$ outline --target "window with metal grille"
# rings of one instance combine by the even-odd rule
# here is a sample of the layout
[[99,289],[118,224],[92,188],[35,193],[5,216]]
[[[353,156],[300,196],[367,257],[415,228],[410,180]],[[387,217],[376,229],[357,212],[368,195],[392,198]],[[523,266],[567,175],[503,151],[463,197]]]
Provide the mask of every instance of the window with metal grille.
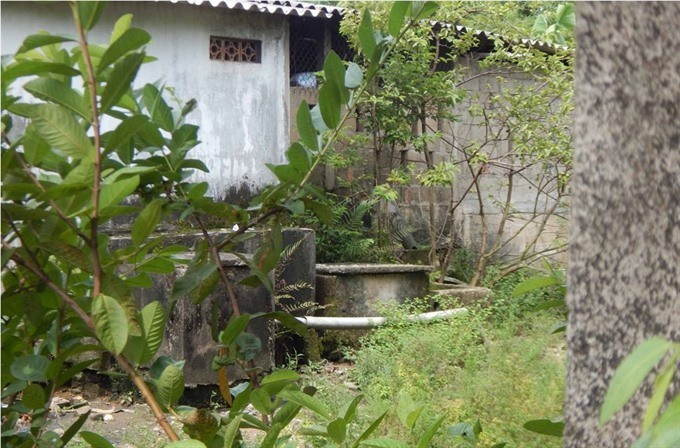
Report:
[[251,40],[232,38],[228,37],[210,36],[210,42],[209,51],[211,60],[216,60],[234,62],[244,62],[261,63],[261,41],[257,40]]
[[346,40],[339,32],[339,19],[330,20],[302,17],[290,17],[290,85],[305,88],[316,88],[318,79],[315,73],[322,70],[325,57],[330,50],[335,51],[341,59],[347,61],[352,60],[354,55]]

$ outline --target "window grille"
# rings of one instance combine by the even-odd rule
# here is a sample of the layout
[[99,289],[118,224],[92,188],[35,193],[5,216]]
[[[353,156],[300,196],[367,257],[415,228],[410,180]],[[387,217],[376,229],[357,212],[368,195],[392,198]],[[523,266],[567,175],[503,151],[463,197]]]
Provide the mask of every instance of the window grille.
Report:
[[318,88],[316,73],[322,70],[325,57],[328,51],[333,50],[339,55],[342,60],[349,61],[353,59],[353,53],[346,40],[338,31],[339,21],[335,22],[308,18],[290,17],[290,85],[305,88]]
[[241,39],[226,37],[211,36],[209,49],[210,53],[210,60],[216,60],[234,62],[244,62],[261,63],[261,41]]

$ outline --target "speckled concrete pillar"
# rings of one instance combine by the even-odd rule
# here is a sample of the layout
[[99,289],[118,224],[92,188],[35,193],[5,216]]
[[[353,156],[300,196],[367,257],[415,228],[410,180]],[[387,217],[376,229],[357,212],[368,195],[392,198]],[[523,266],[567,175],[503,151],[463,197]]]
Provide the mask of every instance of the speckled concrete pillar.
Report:
[[[569,360],[566,405],[565,447],[629,447],[639,434],[640,423],[650,392],[649,384],[642,388],[628,405],[604,428],[598,427],[598,418],[605,391],[618,364],[643,339],[655,335],[680,340],[680,120],[678,114],[680,99],[680,3],[577,3],[577,24],[575,160],[572,207],[568,305],[570,309],[568,336]],[[677,376],[673,388],[679,389]]]

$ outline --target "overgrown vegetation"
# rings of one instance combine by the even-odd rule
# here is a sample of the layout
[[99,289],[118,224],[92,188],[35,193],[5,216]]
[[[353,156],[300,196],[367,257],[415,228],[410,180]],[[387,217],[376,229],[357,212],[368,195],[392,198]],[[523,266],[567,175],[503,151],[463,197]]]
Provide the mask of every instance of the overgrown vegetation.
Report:
[[[380,235],[395,233],[393,217],[398,205],[407,217],[409,235],[417,230],[422,245],[429,248],[429,262],[445,276],[456,255],[463,209],[472,201],[478,211],[474,221],[481,239],[475,243],[476,260],[469,282],[479,284],[489,264],[503,260],[504,266],[495,272],[499,278],[548,255],[553,256],[566,250],[566,241],[556,238],[546,242],[545,234],[565,225],[572,150],[573,34],[574,16],[572,4],[529,3],[445,2],[432,16],[441,23],[423,22],[410,29],[358,104],[355,118],[362,132],[347,134],[346,151],[337,151],[326,162],[348,172],[338,177],[338,183],[354,197],[370,198],[375,209],[372,235],[380,248],[390,241]],[[359,38],[360,14],[347,14],[340,29],[357,50],[358,60],[363,59]],[[538,48],[522,44],[522,39],[532,35],[545,41],[570,45]],[[390,8],[385,4],[370,4],[377,22],[387,23]],[[361,10],[367,4],[360,2],[342,2],[344,6]],[[477,30],[494,31],[484,45]],[[348,160],[368,169],[346,171]],[[525,239],[518,252],[514,246],[519,239]]]
[[[240,428],[257,428],[265,434],[261,447],[282,446],[289,437],[279,435],[304,406],[328,421],[325,436],[339,444],[347,443],[345,427],[352,420],[358,401],[333,411],[297,386],[298,373],[282,370],[260,379],[260,369],[253,361],[263,343],[247,329],[252,319],[275,319],[301,333],[306,329],[286,312],[241,314],[232,279],[228,277],[219,252],[232,251],[235,244],[254,235],[249,230],[261,225],[268,233],[251,259],[243,259],[253,273],[242,284],[272,288],[270,273],[278,265],[282,254],[281,216],[313,210],[322,221],[329,220],[331,212],[322,195],[307,181],[334,142],[349,113],[408,25],[426,18],[437,8],[434,3],[395,3],[387,35],[375,31],[367,11],[361,29],[363,51],[369,55],[366,72],[353,62],[346,67],[334,52],[326,58],[319,103],[312,111],[304,103],[296,119],[301,139],[287,150],[287,163],[269,166],[280,182],[263,190],[247,210],[206,197],[207,184],[188,181],[193,169],[206,170],[204,163],[186,156],[197,143],[198,128],[184,121],[196,104],[192,100],[173,109],[164,98],[165,87],[149,84],[137,89],[133,83],[142,64],[152,61],[143,51],[151,36],[143,30],[131,27],[132,15],[120,17],[107,44],[94,45],[87,36],[105,10],[102,3],[72,2],[70,6],[78,38],[45,34],[28,36],[13,58],[2,60],[2,284],[2,349],[3,443],[13,447],[64,446],[76,435],[90,414],[86,412],[62,434],[47,430],[48,409],[55,391],[98,359],[78,360],[78,354],[109,352],[138,389],[173,447],[240,446]],[[225,422],[206,409],[180,409],[176,405],[184,390],[183,361],[155,355],[163,339],[166,322],[177,300],[189,298],[199,304],[220,281],[228,293],[232,315],[230,322],[219,335],[220,353],[213,361],[222,394],[232,408]],[[179,256],[189,248],[168,244],[153,232],[158,223],[172,214],[192,220],[204,236],[190,261]],[[188,265],[185,273],[175,281],[167,306],[156,300],[138,309],[132,289],[152,286],[150,274],[173,274],[178,265]],[[113,251],[102,225],[121,215],[133,215],[130,246]],[[244,388],[230,390],[226,366],[238,365],[251,379]],[[211,235],[204,222],[207,216],[220,218],[233,233]],[[111,447],[110,443],[95,433],[81,431],[80,436],[93,447]],[[176,415],[190,441],[183,440],[166,418],[167,411]],[[351,443],[356,446],[374,431],[378,421]],[[16,81],[29,76],[35,77],[23,85],[24,96],[18,96]],[[250,403],[260,412],[259,419],[243,411]],[[139,368],[153,360],[147,377]],[[105,132],[101,122],[108,121],[113,130]]]
[[[285,368],[264,376],[254,361],[263,344],[248,328],[254,319],[273,319],[303,334],[306,329],[286,312],[243,314],[219,253],[234,251],[235,244],[252,237],[256,228],[267,233],[251,259],[243,258],[252,274],[241,283],[273,289],[271,274],[285,256],[280,227],[289,217],[311,211],[321,225],[340,224],[341,233],[325,236],[355,243],[355,248],[328,256],[353,258],[362,253],[383,257],[359,224],[370,206],[396,199],[391,186],[377,181],[367,202],[352,207],[339,201],[334,207],[309,181],[313,171],[328,157],[347,119],[360,105],[362,94],[395,76],[397,65],[412,62],[397,46],[438,9],[434,2],[397,2],[378,20],[386,22],[387,32],[377,31],[367,10],[355,26],[363,66],[343,63],[332,51],[325,61],[318,105],[310,109],[303,103],[295,120],[302,140],[289,147],[286,163],[269,166],[280,182],[267,188],[245,208],[207,198],[207,184],[190,182],[193,170],[207,170],[203,163],[187,156],[198,143],[198,127],[185,122],[196,102],[173,104],[163,85],[133,83],[142,65],[153,60],[144,50],[151,37],[143,30],[131,27],[131,15],[120,17],[107,44],[92,44],[87,36],[105,10],[102,3],[71,2],[77,38],[44,34],[29,36],[11,60],[2,60],[2,284],[2,351],[3,443],[16,447],[63,446],[75,437],[88,417],[87,412],[62,434],[47,430],[48,407],[56,390],[98,359],[79,360],[80,354],[109,352],[140,393],[170,441],[168,447],[242,446],[242,428],[260,430],[262,447],[293,446],[288,427],[302,409],[314,415],[316,425],[301,431],[321,445],[352,446],[451,446],[442,440],[473,444],[514,437],[496,428],[491,404],[472,382],[492,390],[498,379],[489,373],[491,365],[507,373],[507,381],[522,390],[526,406],[533,406],[528,382],[520,382],[519,376],[551,373],[532,361],[542,357],[544,345],[535,337],[533,321],[519,323],[512,318],[525,312],[524,305],[500,301],[490,312],[501,324],[489,326],[489,315],[479,310],[452,322],[418,326],[399,323],[374,332],[357,355],[357,378],[368,394],[329,405],[299,385],[300,374]],[[157,355],[167,321],[177,301],[190,299],[199,304],[219,283],[228,293],[232,316],[217,338],[220,350],[213,363],[221,394],[231,407],[227,418],[218,418],[209,410],[176,406],[184,390],[183,361]],[[191,222],[204,235],[191,260],[182,258],[188,247],[168,244],[153,233],[157,225],[170,216]],[[151,274],[173,274],[180,265],[188,268],[175,282],[167,307],[156,300],[138,309],[133,296],[134,289],[152,286]],[[428,101],[415,102],[410,109],[422,125],[417,141],[384,141],[387,145],[412,144],[425,154],[432,138],[427,129],[428,115],[443,108],[432,90]],[[103,225],[126,214],[132,217],[131,246],[113,250]],[[423,187],[452,186],[453,167],[429,162],[418,178]],[[519,365],[533,365],[531,373],[503,357],[516,345],[502,342],[525,334],[534,339],[517,352]],[[232,390],[227,375],[227,366],[239,366],[250,380]],[[80,437],[91,446],[109,448],[111,444],[93,432],[80,432]],[[205,222],[218,218],[232,233],[212,234]],[[461,408],[458,401],[435,401],[443,391],[479,407]],[[472,279],[479,276],[491,256],[482,246],[482,256]],[[168,423],[166,413],[172,413],[183,425],[183,435]],[[479,165],[480,148],[464,160]],[[473,415],[490,422],[485,434]],[[371,412],[391,401],[393,411]],[[391,368],[385,372],[371,372],[377,363]],[[385,62],[388,75],[375,81]],[[394,387],[398,380],[405,386],[399,395]],[[452,90],[451,102],[459,101],[459,91]],[[379,208],[377,221],[385,220],[385,210]],[[545,388],[534,393],[558,396]],[[509,408],[516,402],[511,397],[502,403]],[[449,78],[437,88],[453,87]],[[258,411],[257,416],[245,411],[249,405]],[[417,34],[422,48],[427,34]],[[431,248],[436,243],[431,220]],[[385,181],[396,182],[398,172]],[[147,373],[139,367],[152,363]],[[376,103],[380,92],[372,90]]]
[[[564,336],[551,333],[553,329],[564,317],[561,310],[533,311],[536,306],[552,301],[556,294],[536,291],[529,293],[520,307],[511,302],[513,291],[530,273],[512,274],[503,285],[495,285],[493,307],[474,310],[448,321],[415,324],[405,321],[406,315],[427,309],[427,301],[419,300],[399,306],[392,304],[382,311],[391,318],[392,323],[376,329],[362,339],[361,347],[347,354],[354,363],[350,376],[359,386],[364,397],[359,420],[367,422],[387,411],[383,423],[377,431],[381,437],[402,440],[423,434],[428,426],[443,416],[443,430],[434,438],[431,446],[442,447],[490,446],[506,442],[508,447],[558,447],[561,441],[552,437],[537,435],[522,427],[527,421],[546,416],[560,416],[562,411],[566,365]],[[399,420],[399,397],[404,394],[424,407],[412,434]],[[330,402],[338,400],[347,393],[344,385],[330,383],[318,378],[310,378],[309,382],[319,388],[318,396]],[[478,419],[482,430],[480,434],[453,435],[462,428],[474,428]],[[455,307],[456,301],[452,301],[444,307]]]

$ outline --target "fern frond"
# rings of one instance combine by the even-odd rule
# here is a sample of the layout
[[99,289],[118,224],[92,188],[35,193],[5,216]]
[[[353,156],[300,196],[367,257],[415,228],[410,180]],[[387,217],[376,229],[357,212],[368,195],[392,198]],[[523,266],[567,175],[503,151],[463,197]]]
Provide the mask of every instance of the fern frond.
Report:
[[281,269],[287,265],[291,260],[293,255],[297,251],[307,237],[308,237],[306,234],[303,238],[290,245],[286,246],[281,253],[280,262]]
[[279,293],[286,293],[304,290],[309,290],[313,289],[311,285],[308,283],[304,281],[300,280],[292,284],[286,285],[282,287],[279,289]]

